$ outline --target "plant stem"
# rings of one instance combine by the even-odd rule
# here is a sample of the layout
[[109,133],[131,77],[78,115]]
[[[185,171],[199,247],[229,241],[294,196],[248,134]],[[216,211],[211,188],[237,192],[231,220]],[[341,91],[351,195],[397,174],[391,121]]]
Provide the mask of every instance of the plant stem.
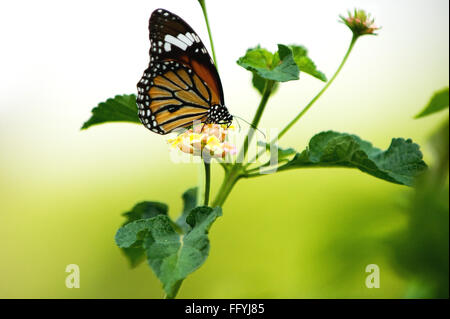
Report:
[[205,1],[206,0],[198,0],[199,3],[202,9],[206,24],[210,42],[213,59],[217,70],[218,70],[217,60],[216,57],[215,52],[212,35],[210,28]]
[[260,103],[254,117],[250,128],[246,138],[245,138],[243,147],[240,152],[238,159],[242,158],[245,163],[245,158],[247,154],[249,145],[253,138],[255,132],[253,131],[257,128],[262,115],[266,105],[270,97],[273,86],[275,82],[271,80],[267,80],[265,85]]
[[[254,134],[254,130],[258,125],[268,101],[275,81],[268,80],[265,85],[262,97],[259,105],[252,122],[251,127],[245,139],[244,144],[237,159],[241,158],[245,161],[246,154],[247,154],[249,145],[253,138]],[[225,173],[224,179],[215,199],[212,206],[222,206],[236,183],[242,176],[242,163],[235,163],[230,170]]]
[[204,160],[205,174],[205,182],[204,201],[204,206],[208,206],[209,202],[210,186],[211,167],[211,164]]
[[332,77],[326,84],[319,92],[304,108],[284,129],[280,132],[274,140],[275,141],[279,139],[298,121],[312,106],[318,99],[327,89],[333,82],[343,67],[348,58],[351,51],[358,37],[358,36],[353,35],[352,39],[345,55],[342,61]]
[[[231,173],[225,175],[224,179],[215,199],[211,207],[222,206],[236,183],[241,177],[240,175],[240,171],[233,171],[233,170],[229,172]],[[235,167],[234,165],[233,168]]]

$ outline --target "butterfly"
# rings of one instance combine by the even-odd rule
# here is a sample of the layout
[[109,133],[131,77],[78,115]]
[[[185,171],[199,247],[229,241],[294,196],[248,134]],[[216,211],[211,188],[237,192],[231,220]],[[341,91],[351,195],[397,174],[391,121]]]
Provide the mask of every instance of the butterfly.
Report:
[[159,134],[167,134],[175,130],[192,126],[194,121],[210,124],[231,124],[233,117],[229,112],[224,103],[224,95],[219,75],[212,59],[199,37],[188,24],[175,14],[163,9],[157,9],[152,13],[149,21],[150,43],[150,63],[137,85],[137,98],[138,114],[141,121],[149,130]]

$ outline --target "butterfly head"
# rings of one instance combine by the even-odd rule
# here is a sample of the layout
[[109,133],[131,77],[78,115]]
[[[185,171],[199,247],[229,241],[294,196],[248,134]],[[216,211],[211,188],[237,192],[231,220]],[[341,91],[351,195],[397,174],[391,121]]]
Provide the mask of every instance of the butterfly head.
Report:
[[212,106],[209,111],[208,114],[208,122],[212,123],[221,124],[226,124],[231,125],[232,121],[233,121],[233,117],[229,112],[225,105],[215,104],[217,105]]

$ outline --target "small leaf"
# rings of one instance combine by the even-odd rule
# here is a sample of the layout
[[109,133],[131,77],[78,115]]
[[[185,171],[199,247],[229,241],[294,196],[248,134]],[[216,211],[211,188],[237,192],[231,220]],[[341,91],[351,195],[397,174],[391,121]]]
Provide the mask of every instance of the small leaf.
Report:
[[262,94],[267,80],[271,80],[275,81],[272,91],[272,95],[278,87],[278,82],[284,82],[299,79],[299,71],[307,73],[323,81],[327,81],[326,76],[316,68],[315,64],[307,55],[307,50],[303,46],[295,45],[286,46],[279,43],[278,51],[274,54],[259,46],[247,50],[246,55],[238,59],[237,63],[241,66],[253,73],[252,82],[253,86]]
[[267,50],[258,46],[257,47],[248,49],[245,55],[238,59],[237,63],[241,66],[247,69],[249,68],[258,69],[272,69],[272,64],[273,54]]
[[266,50],[259,47],[247,50],[246,55],[238,59],[237,63],[241,66],[250,71],[255,73],[262,78],[266,80],[272,80],[278,82],[284,82],[299,79],[299,70],[293,58],[291,49],[285,45],[279,44],[278,47],[278,59],[275,64],[272,58],[274,58],[273,54]]
[[449,88],[447,87],[435,93],[428,104],[420,113],[415,116],[415,118],[420,118],[440,111],[444,109],[449,107]]
[[[266,80],[258,75],[257,73],[253,72],[252,80],[252,84],[254,88],[256,88],[261,95],[263,94],[266,83],[267,80]],[[275,81],[272,87],[271,94],[277,93],[276,92],[279,86],[279,83]]]
[[[291,49],[293,56],[295,62],[301,72],[307,73],[323,81],[327,81],[327,80],[324,74],[316,69],[314,62],[307,56],[307,50],[305,47],[297,45],[289,45],[288,47]],[[279,59],[279,54],[278,52],[274,54],[273,63],[274,64],[278,63]]]
[[133,207],[131,211],[125,213],[122,215],[128,218],[125,224],[139,219],[145,219],[149,218],[154,217],[161,214],[166,216],[168,212],[168,207],[165,203],[150,201],[145,201],[137,204]]
[[326,82],[327,80],[326,75],[317,69],[315,64],[307,55],[307,50],[305,47],[297,45],[289,45],[293,53],[294,60],[299,68],[301,72],[304,72],[322,81]]
[[221,207],[213,208],[203,206],[195,208],[187,215],[186,220],[191,228],[186,235],[181,236],[175,231],[169,218],[165,215],[158,215],[152,218],[137,220],[127,224],[120,228],[115,237],[117,245],[122,248],[134,247],[136,245],[141,245],[146,252],[147,257],[149,264],[157,276],[163,284],[164,290],[169,298],[174,297],[181,282],[191,273],[200,267],[206,259],[209,253],[209,246],[208,231],[212,224],[221,214]]
[[427,167],[425,163],[422,159],[422,155],[417,144],[413,143],[410,139],[396,138],[392,139],[390,147],[385,151],[373,147],[371,143],[365,141],[354,135],[327,131],[315,135],[311,140],[308,148],[301,153],[297,153],[293,159],[286,164],[281,166],[279,170],[308,167],[341,167],[356,168],[373,176],[395,183],[411,186],[417,176],[424,172]]
[[267,79],[272,80],[279,82],[284,82],[299,79],[299,69],[293,58],[293,53],[291,49],[287,46],[278,43],[278,51],[275,56],[273,62],[272,60],[273,66],[272,64],[273,69],[269,71],[267,70],[261,70],[259,73],[262,77]]
[[185,234],[190,228],[190,227],[186,222],[186,217],[190,211],[196,207],[197,205],[197,195],[198,189],[199,188],[195,187],[189,189],[183,193],[182,197],[183,201],[183,210],[180,216],[177,220],[176,223],[183,231]]
[[[135,205],[132,210],[123,214],[127,219],[123,225],[127,224],[140,219],[146,219],[154,217],[158,215],[167,215],[168,207],[165,203],[145,201]],[[122,248],[122,250],[129,261],[132,268],[134,268],[140,264],[145,258],[145,252],[139,243],[134,247]]]
[[145,252],[143,248],[141,247],[131,247],[127,248],[121,248],[121,249],[129,261],[130,265],[131,268],[135,268],[142,263],[145,259]]
[[129,95],[118,95],[113,98],[108,99],[106,102],[102,102],[98,104],[98,106],[92,109],[92,115],[90,119],[84,123],[81,129],[86,129],[91,126],[105,123],[110,122],[124,122],[141,123],[138,116],[138,111],[136,103],[136,97],[133,93]]

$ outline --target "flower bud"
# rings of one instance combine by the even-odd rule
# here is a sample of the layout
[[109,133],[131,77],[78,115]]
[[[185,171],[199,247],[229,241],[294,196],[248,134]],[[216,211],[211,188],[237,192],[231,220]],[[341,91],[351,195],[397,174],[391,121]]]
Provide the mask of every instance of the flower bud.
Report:
[[363,35],[376,35],[375,31],[381,29],[375,26],[373,18],[367,13],[363,10],[355,9],[353,13],[348,10],[348,17],[340,16],[341,21],[348,26],[353,33],[356,38]]

